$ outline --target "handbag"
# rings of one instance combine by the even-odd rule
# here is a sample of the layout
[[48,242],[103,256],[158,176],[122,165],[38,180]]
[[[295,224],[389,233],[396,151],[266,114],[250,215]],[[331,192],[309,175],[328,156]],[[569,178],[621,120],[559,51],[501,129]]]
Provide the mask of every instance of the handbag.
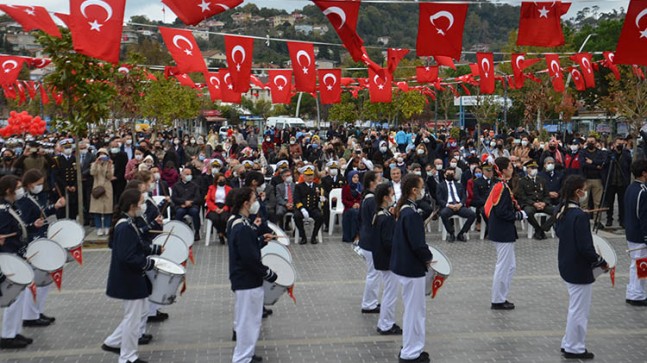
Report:
[[105,187],[101,186],[97,186],[92,189],[91,194],[93,198],[98,199],[107,193]]

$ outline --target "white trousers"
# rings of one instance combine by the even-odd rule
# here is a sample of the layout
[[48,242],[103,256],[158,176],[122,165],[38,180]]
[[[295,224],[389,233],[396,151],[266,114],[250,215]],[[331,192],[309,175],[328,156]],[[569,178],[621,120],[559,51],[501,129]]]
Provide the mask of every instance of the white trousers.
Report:
[[28,297],[24,299],[23,320],[34,320],[39,319],[44,310],[46,299],[50,289],[53,284],[41,287],[37,287],[37,297],[35,303],[31,292],[27,292]]
[[393,274],[397,277],[402,290],[403,306],[403,346],[400,352],[400,358],[405,359],[417,359],[423,351],[425,342],[426,301],[425,297],[426,287],[425,285],[426,277],[412,278]]
[[149,301],[148,317],[149,316],[156,316],[157,314],[157,312],[160,307],[160,305]]
[[382,278],[384,284],[379,318],[377,326],[380,330],[385,331],[391,329],[395,322],[395,313],[396,305],[399,289],[398,277],[390,271],[378,271]]
[[516,263],[514,247],[514,243],[507,243],[493,242],[496,248],[497,254],[497,261],[493,277],[492,292],[491,303],[502,303],[506,301],[508,296],[510,286],[512,278],[516,269]]
[[119,325],[110,336],[104,340],[104,344],[113,347],[121,347],[118,363],[135,362],[138,358],[137,350],[138,346],[138,340],[141,335],[141,326],[142,316],[148,316],[148,308],[147,304],[148,300],[146,298],[135,300],[123,300],[124,315],[123,319]]
[[[629,278],[629,282],[626,289],[626,299],[633,300],[643,300],[647,299],[647,295],[646,288],[647,280],[638,279],[637,275],[636,260],[647,257],[647,249],[640,249],[642,250],[637,250],[630,253],[631,260],[630,261]],[[628,242],[627,243],[629,249],[634,249],[646,246],[641,243]]]
[[14,339],[22,330],[22,320],[24,303],[24,299],[27,298],[32,299],[31,293],[28,289],[24,289],[10,306],[4,308],[2,325],[1,338],[6,339]]
[[263,287],[253,288],[254,289],[238,290],[235,291],[235,316],[234,320],[237,339],[232,358],[232,363],[247,363],[251,362],[260,333],[262,316],[264,293]]
[[366,280],[365,287],[362,300],[362,309],[367,309],[371,310],[377,308],[378,304],[378,298],[381,276],[378,272],[374,267],[373,261],[372,252],[359,248],[364,258],[367,268]]
[[561,346],[566,352],[579,354],[585,352],[585,343],[587,328],[592,296],[592,284],[576,284],[566,283],[569,295],[569,304],[566,327],[565,334],[562,340]]

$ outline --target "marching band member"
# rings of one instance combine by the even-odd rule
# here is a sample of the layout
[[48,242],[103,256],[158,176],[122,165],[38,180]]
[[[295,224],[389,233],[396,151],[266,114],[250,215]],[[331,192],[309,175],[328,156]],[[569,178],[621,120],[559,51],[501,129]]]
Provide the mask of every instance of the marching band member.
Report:
[[161,246],[146,246],[144,239],[135,221],[136,217],[142,217],[145,211],[145,195],[137,189],[130,188],[124,191],[120,197],[117,207],[113,216],[113,226],[110,232],[110,241],[112,252],[107,285],[107,296],[123,300],[124,315],[120,324],[109,337],[105,339],[102,349],[108,351],[115,352],[119,349],[119,363],[147,363],[138,358],[137,348],[142,328],[142,322],[148,315],[148,297],[151,292],[151,283],[143,273],[154,268],[154,262],[146,256],[161,254]]
[[646,288],[647,280],[638,278],[637,271],[636,260],[647,258],[647,184],[647,160],[637,160],[631,164],[631,171],[635,179],[626,189],[624,201],[624,220],[626,237],[631,259],[629,273],[629,282],[626,289],[626,303],[635,306],[647,306],[647,292]]
[[[37,169],[31,169],[24,174],[22,180],[22,184],[26,189],[25,197],[16,201],[16,206],[20,209],[20,214],[27,227],[28,236],[27,240],[32,241],[38,238],[45,238],[47,233],[46,217],[55,214],[56,210],[65,206],[65,198],[59,198],[55,204],[49,204],[49,192],[43,192],[45,179],[41,171]],[[45,286],[37,287],[36,301],[30,298],[24,299],[23,318],[23,326],[47,326],[54,322],[55,318],[44,315],[44,309],[47,295],[52,284]]]
[[592,285],[595,280],[593,273],[593,268],[600,267],[608,271],[608,266],[605,260],[597,254],[593,244],[589,215],[580,208],[580,203],[586,202],[588,197],[587,182],[583,176],[571,175],[565,181],[561,193],[563,199],[557,218],[556,233],[559,239],[558,258],[559,271],[567,286],[569,295],[569,304],[565,335],[561,343],[561,350],[566,359],[594,359],[594,354],[585,350],[585,341],[592,294]]
[[378,302],[378,296],[381,280],[381,276],[374,267],[374,263],[372,253],[372,240],[375,239],[375,229],[372,223],[376,212],[377,206],[375,199],[374,191],[377,184],[377,177],[374,172],[368,171],[364,178],[364,193],[360,208],[360,232],[359,247],[367,267],[366,281],[362,301],[362,313],[367,314],[375,314],[380,313],[380,306]]
[[514,168],[509,158],[500,157],[495,160],[495,171],[500,174],[500,180],[493,188],[486,202],[485,213],[488,220],[488,237],[495,245],[497,252],[497,261],[493,277],[491,309],[498,310],[510,310],[515,308],[514,304],[507,300],[511,280],[516,268],[514,243],[518,237],[515,225],[515,220],[523,220],[525,213],[519,207],[507,182],[512,178]]
[[260,239],[269,240],[271,235],[259,236],[248,219],[250,215],[257,214],[261,204],[256,200],[256,194],[251,188],[245,187],[232,191],[229,198],[232,215],[228,229],[227,239],[229,247],[229,276],[232,290],[236,293],[234,327],[236,335],[236,344],[233,354],[232,363],[245,363],[262,361],[261,357],[255,355],[255,348],[260,332],[264,294],[263,281],[275,282],[278,276],[261,262]]
[[374,236],[371,241],[371,249],[374,268],[381,274],[384,284],[380,314],[377,326],[377,332],[382,335],[398,335],[402,334],[402,330],[395,322],[395,310],[398,292],[398,283],[396,275],[389,270],[391,256],[392,240],[396,222],[393,216],[389,211],[395,201],[395,196],[392,187],[387,183],[381,183],[375,189],[375,200],[379,210],[375,215],[372,221],[372,226],[375,230]]
[[423,350],[425,342],[426,302],[425,296],[426,288],[425,284],[427,271],[430,266],[433,256],[425,241],[424,219],[417,211],[416,201],[423,198],[425,192],[424,183],[421,177],[414,174],[407,174],[402,181],[401,196],[395,209],[397,220],[393,236],[393,242],[390,263],[390,269],[396,276],[402,289],[404,310],[403,319],[403,345],[399,355],[399,362],[430,362],[429,354]]
[[[23,258],[27,247],[27,231],[26,226],[19,215],[15,202],[24,197],[25,193],[19,178],[11,175],[0,177],[0,252],[15,254]],[[33,339],[21,335],[24,300],[30,298],[24,289],[12,304],[4,309],[0,339],[0,349],[9,349],[24,348],[29,344],[33,343]]]

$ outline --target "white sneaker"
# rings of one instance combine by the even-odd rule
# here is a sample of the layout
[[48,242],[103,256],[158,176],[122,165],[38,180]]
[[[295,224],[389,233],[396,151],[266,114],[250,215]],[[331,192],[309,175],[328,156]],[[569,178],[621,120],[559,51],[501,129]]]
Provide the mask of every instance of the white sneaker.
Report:
[[104,231],[104,235],[108,236],[109,234],[109,228],[105,228]]
[[98,236],[103,236],[104,234],[104,232],[102,228],[98,228],[96,229],[97,235]]

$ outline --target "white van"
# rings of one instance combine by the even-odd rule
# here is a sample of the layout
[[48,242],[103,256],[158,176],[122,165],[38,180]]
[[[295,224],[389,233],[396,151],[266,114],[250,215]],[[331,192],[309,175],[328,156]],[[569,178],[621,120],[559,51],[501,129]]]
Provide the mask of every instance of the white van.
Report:
[[282,129],[294,127],[299,128],[307,127],[305,123],[301,118],[284,116],[280,116],[276,117],[269,117],[266,122],[266,127],[273,127],[276,129]]

